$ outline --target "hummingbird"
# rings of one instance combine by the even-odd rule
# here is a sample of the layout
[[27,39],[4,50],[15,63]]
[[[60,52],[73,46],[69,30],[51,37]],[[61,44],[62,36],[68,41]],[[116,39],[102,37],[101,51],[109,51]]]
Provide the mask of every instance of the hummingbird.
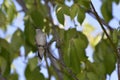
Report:
[[41,61],[43,57],[45,52],[46,42],[47,42],[46,39],[46,34],[40,29],[36,29],[36,36],[35,37],[38,50],[38,56],[40,59]]

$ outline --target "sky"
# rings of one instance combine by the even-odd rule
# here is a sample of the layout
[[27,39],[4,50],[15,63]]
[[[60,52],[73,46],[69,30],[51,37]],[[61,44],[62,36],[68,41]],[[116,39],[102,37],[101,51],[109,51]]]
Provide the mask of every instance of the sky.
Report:
[[[8,28],[6,33],[4,33],[1,29],[0,32],[0,37],[4,38],[8,36],[9,35],[13,34],[16,29],[19,28],[22,30],[24,30],[24,24],[23,19],[25,14],[24,14],[22,11],[14,21],[12,26],[11,24]],[[23,61],[25,61],[24,58],[24,49],[25,48],[21,47],[21,53],[23,56],[16,58],[13,62],[13,63],[16,67],[17,64],[17,66],[16,70],[19,74],[20,75],[19,80],[25,80],[24,72],[25,66],[26,68],[26,64],[27,60],[24,64]],[[113,4],[113,14],[115,18],[110,21],[109,25],[110,25],[115,28],[117,28],[119,24],[118,21],[120,21],[120,5],[117,6],[114,2]],[[97,21],[90,16],[91,15],[86,14],[86,18],[85,21],[90,23],[92,25],[96,27],[94,28],[98,28],[96,32],[98,32],[102,31],[102,30],[99,25]],[[92,0],[93,4],[95,7],[95,8],[99,15],[100,16],[102,17],[100,10],[101,2],[98,0]],[[115,70],[112,74],[111,76],[107,76],[107,80],[118,80],[117,75],[117,71]],[[87,50],[86,48],[87,54],[88,55],[90,60],[92,61],[92,55],[93,51],[91,46],[88,46]],[[16,8],[18,11],[22,9],[21,8],[18,4],[18,3],[15,2],[15,0],[14,1],[15,5],[16,3]],[[42,72],[44,72],[46,75],[45,74],[46,78],[48,76],[47,73],[47,72],[43,67]],[[65,17],[69,20],[67,21],[70,22],[69,17]],[[0,0],[0,4],[1,4],[3,0]],[[51,80],[55,80],[54,77],[52,77],[53,79]],[[14,70],[10,71],[13,72],[13,71]],[[54,12],[53,15],[54,17]],[[65,25],[68,26],[69,26],[69,25]],[[69,2],[68,4],[70,4]],[[71,25],[73,24],[69,24]],[[10,39],[9,40],[10,42]]]

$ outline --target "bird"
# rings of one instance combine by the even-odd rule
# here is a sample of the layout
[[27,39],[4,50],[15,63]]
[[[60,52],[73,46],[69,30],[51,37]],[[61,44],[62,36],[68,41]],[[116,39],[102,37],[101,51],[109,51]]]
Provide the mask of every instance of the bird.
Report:
[[38,56],[40,59],[41,61],[43,57],[44,56],[46,43],[47,42],[46,39],[46,34],[40,29],[36,29],[36,36],[35,37],[36,43],[38,50]]

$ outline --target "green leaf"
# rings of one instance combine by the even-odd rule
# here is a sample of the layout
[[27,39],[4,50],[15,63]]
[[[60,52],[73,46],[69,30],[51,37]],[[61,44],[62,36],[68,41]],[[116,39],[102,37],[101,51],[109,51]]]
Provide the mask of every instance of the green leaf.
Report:
[[7,66],[7,62],[6,62],[5,58],[0,55],[0,74],[3,75]]
[[[44,4],[43,4],[38,0],[37,0],[38,4],[37,3],[38,7],[37,10],[41,11],[40,12],[44,17],[48,16],[49,11],[47,10],[47,6]],[[38,3],[40,2],[40,4]]]
[[27,56],[32,49],[32,48],[26,41],[24,44],[25,52],[25,56]]
[[29,59],[28,65],[29,63],[30,66],[30,70],[32,71],[37,67],[38,63],[38,58],[37,57]]
[[113,18],[112,11],[112,1],[106,1],[104,2],[103,3],[101,9],[102,14],[106,22],[108,22]]
[[[106,73],[105,67],[103,63],[93,63],[92,66],[93,64],[92,68],[93,67],[95,72],[97,75],[98,76],[102,78],[103,77],[105,78],[105,71]],[[103,80],[104,79],[102,79],[102,80]]]
[[64,4],[65,0],[57,0],[55,1],[59,4]]
[[80,24],[82,24],[84,20],[85,16],[85,11],[81,8],[79,8],[77,19]]
[[65,5],[64,4],[63,9],[64,14],[68,15],[69,17],[70,13],[70,7],[69,7]]
[[29,10],[33,8],[35,9],[35,7],[34,4],[33,6],[34,2],[33,0],[32,1],[28,0],[25,0],[24,2],[26,6],[28,9]]
[[38,27],[43,28],[44,24],[43,25],[44,21],[44,18],[42,14],[41,15],[40,11],[36,10],[32,10],[30,15],[31,15],[32,20],[35,26]]
[[80,54],[79,56],[77,52],[74,44],[76,42],[70,41],[71,45],[70,43],[70,65],[69,65],[75,73],[79,73],[80,71],[80,57],[79,59]]
[[45,80],[45,79],[42,73],[40,73],[39,69],[40,71],[39,67],[38,67],[33,70],[35,71],[32,71],[31,80],[36,80],[40,79],[41,80]]
[[32,71],[31,72],[29,64],[26,68],[25,72],[26,80],[36,80],[40,79],[41,80],[45,80],[44,76],[42,76],[44,75],[40,73],[40,71],[39,67],[37,67]]
[[3,76],[8,77],[9,74],[10,76],[10,62],[7,62],[7,65],[5,66],[7,66],[3,74]]
[[35,46],[35,30],[34,26],[31,25],[29,21],[29,20],[25,22],[25,28],[24,32],[25,38],[27,42],[28,43],[32,46]]
[[15,31],[12,37],[10,46],[11,46],[13,52],[19,52],[19,50],[24,41],[23,38],[23,32],[19,29]]
[[[47,6],[41,2],[43,2],[44,1],[37,0],[35,1],[25,0],[25,4],[26,4],[28,10],[31,11],[35,11],[36,10],[41,13],[42,16],[44,17],[48,16],[48,12],[49,13],[47,9]],[[37,16],[36,18],[38,18]],[[36,5],[33,5],[34,4]]]
[[86,73],[84,72],[80,72],[82,73],[77,74],[77,78],[80,80],[87,80],[86,75]]
[[[13,61],[12,60],[12,58],[10,58],[12,51],[11,47],[10,46],[6,40],[2,39],[0,39],[1,44],[0,48],[1,46],[0,56],[4,57],[6,61],[7,60],[9,62]],[[12,54],[12,56],[13,56],[13,55]]]
[[7,77],[7,80],[18,80],[18,74],[15,73],[10,75]]
[[[7,54],[9,53],[4,51],[2,54],[4,53],[5,56],[6,54],[7,59],[4,57],[6,61],[6,64],[4,64],[4,71],[2,75],[5,77],[7,77],[10,73],[10,66],[12,61],[10,59],[10,54]],[[3,62],[4,62],[4,61],[3,60]]]
[[115,0],[113,1],[117,4],[119,4],[120,0]]
[[73,18],[77,15],[79,8],[77,4],[73,4],[70,9],[70,15],[71,19],[75,19]]
[[36,35],[35,31],[35,27],[32,25],[31,24],[29,20],[30,19],[26,20],[25,19],[25,24],[24,37],[25,41],[24,45],[25,49],[25,54],[27,57],[27,54],[31,51],[35,52],[37,49],[36,45],[35,44],[35,33]]
[[64,19],[65,21],[64,15],[67,14],[65,15],[70,15],[70,8],[67,6],[63,4],[58,4],[56,10],[56,15],[59,22],[60,23],[63,25],[64,25]]
[[87,72],[87,76],[88,80],[99,80],[99,79],[95,73],[91,72]]
[[15,6],[13,2],[12,1],[7,10],[8,17],[8,21],[11,23],[17,15],[17,12]]
[[64,15],[63,8],[65,7],[61,6],[59,7],[58,7],[56,12],[57,18],[60,23],[64,25]]
[[12,23],[12,22],[17,15],[17,12],[14,4],[13,1],[9,0],[11,1],[5,0],[4,1],[2,5],[2,8],[4,12],[5,13],[6,13],[7,20],[6,23],[10,22],[9,23],[9,24]]
[[[104,64],[106,68],[106,71],[109,75],[113,72],[114,69],[115,69],[116,59],[115,59],[115,56],[114,53],[110,54],[109,55],[107,54],[105,55],[105,61],[104,61]],[[111,66],[110,65],[111,65]],[[110,66],[110,67],[109,67]]]
[[7,23],[7,19],[5,15],[0,8],[0,28],[3,28],[4,30],[4,26],[5,27]]
[[119,39],[120,33],[119,29],[114,29],[112,35],[112,39],[114,44],[118,46],[115,47],[120,46],[118,44],[119,40],[118,37]]
[[[106,78],[106,70],[104,65],[105,64],[101,62],[97,63],[99,62],[95,62],[91,63],[90,61],[87,61],[86,64],[86,68],[87,72],[92,72],[97,75],[95,76],[100,79],[99,80],[105,80]],[[95,79],[97,80],[99,79]]]
[[10,58],[10,55],[11,49],[8,42],[5,40],[0,38],[0,45],[1,43],[0,47],[1,51],[0,49],[0,58],[1,60],[0,61],[3,61],[1,62],[0,63],[0,67],[2,70],[2,75],[7,77],[10,73],[10,65],[12,61]]
[[64,72],[64,80],[74,80],[70,74],[65,71]]
[[85,35],[84,36],[81,32],[77,32],[75,29],[71,29],[69,30],[64,32],[63,37],[62,35],[59,37],[62,37],[64,41],[62,43],[62,45],[61,45],[64,56],[64,60],[67,65],[75,72],[77,73],[80,72],[80,64],[81,60],[86,60],[87,58],[85,54],[85,48],[87,47],[88,43],[88,41]]
[[82,7],[86,10],[90,8],[90,0],[75,0],[75,4],[76,3],[80,5],[80,7]]
[[[104,64],[106,72],[106,74],[111,74],[115,68],[116,60],[116,56],[115,58],[114,52],[111,46],[111,45],[108,40],[103,40],[95,47],[95,51],[93,56],[96,63],[97,61],[98,63],[101,62]],[[111,67],[108,66],[112,65],[111,66]]]
[[44,27],[43,28],[44,32],[48,34],[49,36],[49,32],[50,33],[52,29],[51,29],[53,25],[52,24],[49,20],[45,19],[44,20]]
[[0,38],[0,47],[4,48],[6,51],[10,52],[10,48],[9,50],[10,47],[10,44],[4,39]]
[[30,80],[31,76],[31,72],[30,67],[31,66],[27,65],[25,70],[25,74],[26,80]]

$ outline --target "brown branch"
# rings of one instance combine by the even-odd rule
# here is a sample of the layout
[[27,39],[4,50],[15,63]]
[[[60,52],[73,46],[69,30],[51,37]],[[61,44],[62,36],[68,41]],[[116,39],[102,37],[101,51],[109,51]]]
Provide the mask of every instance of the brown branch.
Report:
[[[59,41],[58,43],[59,40],[56,29],[55,30],[55,26],[52,19],[50,8],[48,4],[49,0],[45,0],[45,4],[47,7],[49,14],[48,13],[49,17],[48,15],[49,19],[48,17],[49,20],[52,24],[52,29],[54,33],[53,32],[54,39],[57,43],[58,45]],[[57,64],[57,63],[53,58],[49,57],[55,70],[57,75],[58,75],[58,79],[61,80],[63,80],[63,76],[61,72],[60,73],[60,68]],[[60,56],[60,60],[64,60],[62,59],[61,58],[61,53],[58,55]],[[60,52],[59,49],[58,51]]]
[[[102,21],[104,20],[101,20],[96,11],[92,3],[93,2],[90,2],[91,6],[92,10],[93,8],[94,13],[93,13],[95,16],[101,27],[109,40],[112,45],[113,48],[115,52],[115,56],[117,57],[117,61],[118,75],[118,80],[120,80],[120,48],[119,46],[116,50],[116,47],[110,37],[102,24],[103,22]],[[109,26],[109,28],[110,28],[110,27]]]
[[116,47],[108,34],[102,23],[100,18],[97,13],[92,3],[93,2],[90,2],[92,10],[93,10],[93,14],[94,14],[102,29],[106,35],[110,42],[115,52],[115,55],[118,59],[118,55],[117,52]]
[[71,75],[74,80],[78,80],[78,79],[75,74],[76,73],[72,73],[74,72],[61,61],[56,58],[52,55],[51,51],[49,51],[49,54],[52,58],[53,59],[57,61],[60,65],[62,68],[63,66],[63,69],[67,71],[69,74],[70,75]]
[[[45,0],[46,7],[47,6],[49,13],[49,19],[51,22],[53,26],[52,26],[52,30],[53,30],[53,37],[56,42],[56,45],[57,45],[58,51],[59,52],[59,56],[61,58],[57,59],[51,54],[51,51],[48,52],[50,53],[50,56],[52,56],[50,57],[53,60],[57,61],[60,64],[61,67],[64,68],[72,77],[74,80],[78,80],[78,78],[76,77],[75,73],[73,73],[73,71],[66,66],[64,63],[64,61],[63,61],[63,56],[62,56],[61,47],[60,47],[60,38],[57,31],[57,32],[55,27],[58,27],[56,25],[54,25],[53,20],[52,20],[51,11],[50,11],[50,7],[48,6],[48,2],[49,0]],[[58,72],[60,72],[59,74],[57,73],[58,75],[60,75],[60,77],[63,77],[63,75],[60,75],[60,74],[63,74],[61,73],[61,70],[58,69]],[[54,6],[54,3],[53,3],[53,6]],[[60,79],[60,80],[63,80],[63,79]],[[52,3],[52,2],[51,2]],[[52,58],[51,57],[52,57]]]
[[50,70],[47,59],[47,55],[48,51],[47,53],[47,48],[45,48],[45,53],[44,53],[46,65],[48,72],[48,80],[51,80],[51,74]]
[[56,74],[57,74],[58,80],[63,80],[63,77],[61,76],[63,76],[60,68],[56,60],[52,58],[54,57],[50,56],[51,55],[52,55],[50,51],[49,50],[48,48],[49,53],[48,51],[48,55],[51,62],[52,66],[53,67]]
[[[108,24],[104,19],[100,18],[100,16],[98,16],[102,24],[106,26],[110,31],[111,31],[115,30],[109,25]],[[95,19],[96,19],[96,16],[93,14],[95,13],[90,10],[87,10],[87,13]]]
[[[83,7],[79,6],[80,8],[86,11],[86,13],[87,13],[92,17],[95,19],[97,19],[94,11],[93,11],[89,9],[87,9]],[[101,23],[105,26],[111,31],[115,30],[103,19],[98,15],[96,16],[98,16]],[[91,2],[90,3],[91,5]],[[93,5],[93,7],[94,7],[94,6]]]

